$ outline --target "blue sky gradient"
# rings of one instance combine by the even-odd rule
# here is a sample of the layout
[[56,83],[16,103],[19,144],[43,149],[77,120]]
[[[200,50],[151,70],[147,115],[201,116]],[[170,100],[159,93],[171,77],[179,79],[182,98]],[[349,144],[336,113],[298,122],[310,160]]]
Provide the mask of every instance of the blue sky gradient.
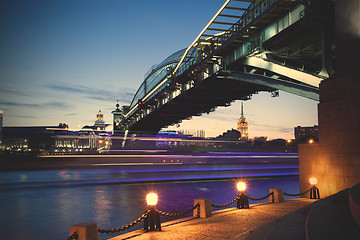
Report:
[[[163,0],[153,1],[139,0],[133,1],[115,0],[2,0],[0,6],[0,109],[4,111],[4,126],[25,126],[56,125],[62,121],[75,129],[94,123],[97,111],[101,109],[107,122],[112,123],[111,113],[118,99],[121,105],[128,105],[137,89],[144,79],[144,75],[151,66],[159,63],[168,56],[180,49],[187,47],[196,37],[225,1],[219,0],[185,0],[172,2]],[[252,100],[245,102],[245,115],[249,123],[249,137],[261,136],[289,138],[293,137],[293,127],[300,125],[309,126],[317,124],[317,102],[281,92],[279,98],[271,98],[269,93],[261,93],[254,96]],[[219,108],[215,112],[183,122],[179,129],[204,129],[207,136],[216,136],[229,129],[235,128],[240,114],[240,102],[236,102],[229,108]]]

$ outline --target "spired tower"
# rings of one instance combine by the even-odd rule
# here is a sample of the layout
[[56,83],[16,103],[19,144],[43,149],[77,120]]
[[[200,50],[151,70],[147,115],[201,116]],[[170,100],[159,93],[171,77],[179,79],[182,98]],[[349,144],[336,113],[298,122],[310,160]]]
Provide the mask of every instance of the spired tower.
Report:
[[248,124],[245,117],[244,118],[243,107],[243,102],[241,102],[241,115],[239,119],[239,121],[237,125],[237,129],[241,134],[240,142],[241,141],[248,141]]
[[103,119],[103,114],[100,109],[97,115],[97,120],[95,121],[94,128],[96,130],[105,130],[106,125],[104,120]]

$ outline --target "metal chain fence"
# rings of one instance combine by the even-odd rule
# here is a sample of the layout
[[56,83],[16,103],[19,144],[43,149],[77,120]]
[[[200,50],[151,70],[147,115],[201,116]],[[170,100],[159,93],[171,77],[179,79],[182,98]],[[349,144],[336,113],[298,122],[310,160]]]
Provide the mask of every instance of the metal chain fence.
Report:
[[104,229],[104,228],[98,230],[99,233],[111,233],[123,231],[130,228],[134,226],[143,220],[147,217],[148,217],[150,210],[146,210],[144,214],[136,220],[126,225],[121,227],[113,228],[109,229],[109,228]]
[[[136,220],[124,226],[119,227],[115,228],[99,228],[98,231],[100,233],[111,233],[123,231],[130,228],[134,226],[143,220],[148,217],[150,210],[146,210],[143,215]],[[173,217],[177,217],[185,215],[190,212],[196,209],[200,210],[200,204],[198,203],[193,207],[187,210],[175,213],[170,213],[162,211],[156,210],[159,214],[166,216]],[[224,208],[229,206],[233,204],[237,201],[240,200],[240,193],[234,200],[226,204],[211,204],[212,207],[219,208]],[[267,195],[263,197],[259,198],[257,198],[251,197],[246,194],[245,194],[247,198],[256,201],[258,201],[263,200],[275,194],[272,192]],[[303,195],[307,193],[311,190],[311,188],[302,193],[296,194],[292,194],[283,192],[284,195],[289,196],[299,196]],[[78,240],[79,236],[77,232],[75,232],[70,236],[69,236],[67,240]]]
[[272,192],[267,195],[263,197],[259,198],[254,198],[247,195],[248,198],[252,200],[257,201],[263,200],[269,197],[275,193]]
[[161,211],[157,211],[159,212],[159,214],[166,216],[172,217],[176,217],[185,215],[190,212],[196,209],[196,208],[200,208],[200,204],[198,202],[195,206],[190,209],[180,212],[176,213],[169,213]]
[[240,195],[238,195],[234,200],[226,204],[211,204],[212,207],[219,208],[223,208],[227,207],[231,205],[240,199]]
[[300,196],[304,195],[309,192],[312,188],[309,189],[302,193],[294,194],[287,193],[283,192],[284,195],[289,196]]

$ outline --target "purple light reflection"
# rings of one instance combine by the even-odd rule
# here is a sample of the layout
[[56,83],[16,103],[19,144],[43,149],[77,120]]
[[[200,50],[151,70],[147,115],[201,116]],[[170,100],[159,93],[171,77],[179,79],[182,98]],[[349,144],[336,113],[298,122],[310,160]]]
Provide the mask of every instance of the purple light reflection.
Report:
[[[98,171],[88,172],[92,174],[95,173],[142,173],[147,172],[145,173],[154,172],[188,172],[209,171],[223,171],[244,170],[253,170],[274,169],[298,169],[299,167],[295,165],[293,166],[271,166],[251,167],[234,167],[228,168],[230,167],[218,168],[196,168],[176,169],[150,169],[130,170],[116,170],[102,171]],[[101,166],[101,164],[96,164],[97,166]],[[108,164],[105,166],[109,166]]]
[[199,177],[189,177],[185,176],[179,177],[173,177],[153,178],[149,178],[129,179],[123,180],[119,179],[113,180],[101,180],[87,181],[75,182],[71,182],[71,184],[94,184],[115,183],[122,183],[151,182],[158,181],[163,182],[168,181],[172,181],[191,180],[195,180],[193,181],[200,180],[207,181],[209,180],[238,178],[251,177],[263,177],[284,176],[292,176],[297,175],[300,173],[298,172],[287,172],[283,173],[267,173],[251,174],[247,174],[231,175],[223,176],[217,175],[219,176]]

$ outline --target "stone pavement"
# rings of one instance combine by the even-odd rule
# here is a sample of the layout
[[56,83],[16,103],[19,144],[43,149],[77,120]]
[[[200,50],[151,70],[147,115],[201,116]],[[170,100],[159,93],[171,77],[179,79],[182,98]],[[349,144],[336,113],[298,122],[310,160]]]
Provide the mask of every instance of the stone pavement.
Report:
[[[162,231],[145,232],[144,230],[138,230],[120,235],[110,240],[131,239],[135,240],[154,239],[168,240],[173,239],[231,239],[247,239],[255,233],[257,237],[251,239],[263,239],[273,228],[278,222],[279,218],[300,208],[305,209],[303,208],[315,200],[305,199],[293,199],[280,203],[262,203],[250,205],[250,209],[244,209],[230,208],[213,212],[213,216],[209,218],[199,218],[189,217],[169,222],[162,223]],[[306,214],[299,212],[302,223],[302,232],[297,233],[303,237],[298,239],[304,239],[305,235],[305,224]],[[263,228],[261,231],[254,231],[259,225]],[[267,223],[269,225],[263,225]]]
[[162,231],[146,232],[143,230],[138,230],[120,235],[110,239],[113,240],[127,239],[136,240],[150,240],[191,239],[202,240],[223,239],[256,240],[260,239],[275,240],[323,240],[321,239],[330,240],[335,239],[360,240],[360,229],[353,220],[350,213],[348,200],[349,192],[349,188],[345,190],[321,200],[312,200],[303,198],[288,200],[282,203],[263,203],[250,205],[250,209],[241,209],[231,208],[215,211],[212,217],[204,219],[189,217],[168,222],[162,223]]

